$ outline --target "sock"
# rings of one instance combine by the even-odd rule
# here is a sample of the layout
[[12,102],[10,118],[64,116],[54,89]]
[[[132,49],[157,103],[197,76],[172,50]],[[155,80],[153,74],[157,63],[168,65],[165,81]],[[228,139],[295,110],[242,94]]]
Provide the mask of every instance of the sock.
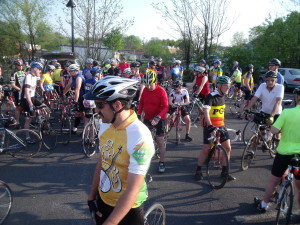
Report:
[[80,123],[81,118],[80,117],[76,117],[75,119],[74,126],[75,127],[77,128]]
[[261,207],[267,209],[268,207],[268,203],[264,202],[263,200],[261,203]]
[[227,166],[222,166],[222,173],[226,171],[227,170]]

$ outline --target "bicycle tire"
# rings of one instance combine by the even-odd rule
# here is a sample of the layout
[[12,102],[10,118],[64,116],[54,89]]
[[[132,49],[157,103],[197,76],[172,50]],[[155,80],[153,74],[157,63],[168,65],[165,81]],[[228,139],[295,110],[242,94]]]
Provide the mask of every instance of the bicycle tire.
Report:
[[245,148],[244,149],[242,156],[241,163],[241,168],[243,171],[247,170],[252,162],[255,158],[258,142],[258,137],[257,135],[253,135],[248,142]]
[[227,95],[225,96],[229,99],[232,99],[233,95],[234,97],[235,91],[235,87],[236,86],[232,85],[229,90]]
[[241,101],[237,99],[231,99],[229,105],[230,112],[235,115],[236,114],[239,112],[239,108],[240,108]]
[[98,133],[97,129],[94,123],[92,122],[91,122],[87,124],[86,125],[83,131],[82,138],[82,142],[83,150],[85,155],[90,158],[91,157],[95,154],[98,146],[99,146]]
[[60,136],[62,140],[62,142],[64,145],[68,145],[71,139],[71,121],[70,117],[66,114],[63,116],[61,116],[60,127]]
[[8,216],[11,210],[12,202],[13,198],[12,196],[12,192],[8,185],[4,182],[0,180],[0,224],[3,224],[6,219]]
[[191,124],[195,125],[198,122],[196,121],[201,121],[202,115],[203,117],[203,110],[199,107],[197,103],[193,104],[192,103],[191,109],[190,107],[189,113],[191,121]]
[[43,143],[47,150],[53,150],[57,145],[57,135],[58,137],[57,131],[54,127],[52,123],[47,119],[43,119],[41,122],[40,128],[40,132]]
[[[206,163],[207,169],[207,171],[208,181],[212,189],[221,189],[226,184],[227,180],[227,176],[229,173],[229,161],[228,156],[226,151],[222,146],[218,145],[214,147],[216,148],[210,150],[208,156]],[[223,170],[224,165],[226,168],[223,172]],[[223,163],[220,162],[222,159]]]
[[179,114],[175,117],[177,117],[176,126],[176,145],[179,145],[180,141],[180,137],[181,127],[182,126],[181,121],[180,115]]
[[144,225],[165,225],[166,214],[165,211],[164,207],[160,204],[159,203],[155,203],[147,210],[144,216]]
[[294,195],[293,185],[289,182],[284,186],[284,189],[281,197],[279,200],[278,204],[278,208],[276,218],[276,224],[279,225],[283,224],[286,225],[290,224],[292,215],[292,211]]
[[[13,136],[9,134],[6,134],[5,141],[5,148],[7,149],[8,153],[9,154],[16,158],[20,159],[24,159],[29,158],[33,156],[39,152],[42,146],[42,140],[39,134],[31,130],[27,129],[19,129],[21,130],[16,130],[12,131],[16,137]],[[26,141],[26,137],[30,137],[30,142]]]
[[256,131],[258,126],[258,125],[251,120],[249,120],[246,124],[243,130],[242,135],[242,139],[244,144],[247,145],[247,143]]
[[278,142],[277,144],[274,138],[274,134],[272,138],[271,141],[269,141],[268,145],[270,145],[269,152],[270,156],[273,158],[275,158],[277,151]]

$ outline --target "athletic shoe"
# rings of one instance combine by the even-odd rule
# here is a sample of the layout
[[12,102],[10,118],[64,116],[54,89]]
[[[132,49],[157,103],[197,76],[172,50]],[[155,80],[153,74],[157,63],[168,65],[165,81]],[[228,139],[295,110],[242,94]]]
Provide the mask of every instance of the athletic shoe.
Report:
[[221,177],[225,178],[226,176],[227,181],[226,179],[227,182],[236,180],[236,178],[232,176],[233,175],[226,173],[228,172],[222,172],[221,175]]
[[254,204],[257,210],[261,212],[261,213],[265,213],[267,209],[262,207],[261,204],[262,200],[256,197],[254,199]]
[[185,140],[189,142],[191,142],[193,140],[187,133],[186,135]]
[[159,163],[158,172],[163,173],[165,172],[165,167],[164,163]]
[[195,181],[199,181],[204,179],[203,175],[201,171],[196,171],[195,176],[194,174]]

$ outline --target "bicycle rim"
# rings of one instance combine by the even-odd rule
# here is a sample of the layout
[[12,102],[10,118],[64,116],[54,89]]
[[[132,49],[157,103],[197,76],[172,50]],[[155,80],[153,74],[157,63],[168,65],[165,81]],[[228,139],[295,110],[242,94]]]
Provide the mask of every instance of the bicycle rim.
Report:
[[62,142],[64,145],[68,145],[70,141],[71,137],[71,122],[70,118],[66,115],[61,120],[60,134],[62,141]]
[[189,112],[191,120],[191,124],[195,125],[199,120],[200,122],[202,115],[203,117],[203,110],[196,104],[194,104],[193,107],[192,107],[190,112]]
[[0,181],[0,224],[2,224],[5,220],[9,214],[11,209],[12,201],[12,192],[8,185],[2,181]]
[[[35,132],[27,129],[19,129],[21,130],[17,130],[13,131],[13,132],[16,137],[7,133],[6,136],[5,146],[8,150],[9,154],[16,158],[23,159],[29,158],[36,154],[40,151],[42,145],[42,141],[40,136]],[[26,141],[28,140],[27,137],[31,141]]]
[[95,154],[96,150],[99,145],[98,134],[97,130],[93,123],[88,123],[85,127],[83,132],[82,141],[83,149],[84,153],[87,157],[91,157]]
[[257,135],[253,135],[248,142],[245,148],[244,149],[241,161],[241,166],[242,170],[247,170],[254,159],[256,154],[257,146],[257,142],[258,138]]
[[48,120],[43,120],[41,123],[41,135],[44,145],[45,146],[47,150],[52,150],[56,147],[57,143],[57,132],[52,123]]
[[279,200],[277,213],[276,220],[276,224],[279,225],[279,224],[282,225],[290,224],[292,217],[292,210],[294,194],[293,193],[293,187],[291,183],[288,183],[284,188],[281,198]]
[[257,128],[258,125],[251,120],[249,120],[246,124],[243,130],[242,135],[242,139],[245,145],[247,145],[247,143],[253,135],[256,132]]
[[147,225],[165,225],[165,220],[166,214],[165,216],[165,211],[164,207],[160,204],[159,203],[155,203],[147,210],[144,216],[144,224]]
[[231,113],[233,114],[237,114],[239,109],[240,103],[240,101],[232,99],[230,100],[230,104],[229,108]]
[[[225,184],[227,180],[227,176],[229,172],[229,164],[227,152],[225,150],[222,146],[219,145],[214,148],[216,149],[210,150],[210,151],[208,155],[207,162],[206,167],[207,165],[207,171],[208,181],[210,185],[213,189],[221,189]],[[222,169],[223,165],[225,170],[223,172]]]

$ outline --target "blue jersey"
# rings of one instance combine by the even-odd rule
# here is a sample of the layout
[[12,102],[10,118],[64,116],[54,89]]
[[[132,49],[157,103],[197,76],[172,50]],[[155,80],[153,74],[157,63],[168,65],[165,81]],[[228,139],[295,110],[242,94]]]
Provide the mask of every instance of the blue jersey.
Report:
[[278,71],[277,76],[277,83],[280,84],[284,85],[284,78]]
[[76,89],[77,84],[76,83],[77,77],[81,77],[82,81],[80,90],[79,97],[82,97],[85,93],[84,85],[85,81],[85,79],[81,73],[79,73],[74,77],[72,77],[72,84],[74,89]]
[[89,79],[90,74],[91,76],[90,71],[92,69],[85,67],[82,71],[82,76],[83,74],[84,78]]
[[84,87],[85,89],[85,93],[89,92],[89,91],[97,81],[94,77],[92,78],[91,78],[85,81]]
[[178,67],[179,66],[176,66],[172,68],[170,72],[171,76],[172,76],[172,80],[175,81],[180,80],[182,79],[181,74],[182,71],[184,70],[182,66]]

